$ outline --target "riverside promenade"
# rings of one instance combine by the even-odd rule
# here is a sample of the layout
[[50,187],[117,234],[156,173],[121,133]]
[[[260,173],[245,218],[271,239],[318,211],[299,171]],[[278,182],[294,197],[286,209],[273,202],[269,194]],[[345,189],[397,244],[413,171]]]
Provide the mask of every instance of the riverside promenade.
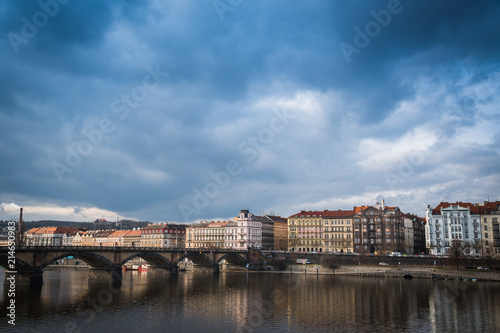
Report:
[[[464,270],[453,270],[446,268],[414,267],[358,266],[340,266],[334,269],[329,269],[322,266],[314,265],[293,265],[282,271],[269,271],[269,273],[280,273],[328,275],[348,276],[371,277],[402,278],[405,276],[410,276],[413,278],[418,278],[440,280],[471,280],[475,279],[478,281],[500,281],[500,271]],[[256,274],[263,271],[255,271]]]

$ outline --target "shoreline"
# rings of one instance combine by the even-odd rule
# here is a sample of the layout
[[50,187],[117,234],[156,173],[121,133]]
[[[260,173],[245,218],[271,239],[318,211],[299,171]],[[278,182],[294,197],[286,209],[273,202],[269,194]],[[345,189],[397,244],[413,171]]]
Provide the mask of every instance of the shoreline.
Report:
[[411,276],[411,278],[421,279],[444,280],[481,281],[500,281],[500,273],[484,271],[460,270],[449,270],[437,268],[414,267],[410,268],[387,268],[364,266],[341,266],[335,269],[326,269],[318,265],[314,265],[309,267],[299,267],[295,266],[291,269],[280,271],[248,271],[248,273],[271,273],[292,274],[315,275],[349,276],[368,277],[403,278],[406,276]]

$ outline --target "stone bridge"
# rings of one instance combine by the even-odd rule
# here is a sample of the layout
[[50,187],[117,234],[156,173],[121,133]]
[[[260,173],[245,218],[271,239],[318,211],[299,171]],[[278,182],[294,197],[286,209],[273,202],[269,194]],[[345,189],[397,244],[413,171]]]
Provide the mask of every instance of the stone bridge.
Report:
[[17,271],[16,281],[33,285],[42,285],[43,270],[48,266],[54,264],[60,259],[72,256],[85,262],[90,266],[89,273],[89,278],[97,278],[112,277],[114,281],[121,282],[123,265],[134,258],[142,258],[150,264],[148,275],[158,275],[171,274],[176,275],[178,271],[178,263],[186,258],[198,265],[212,268],[218,274],[220,262],[224,260],[231,265],[245,266],[248,262],[248,251],[226,250],[145,248],[115,247],[63,247],[35,246],[31,247],[16,247],[15,254],[15,269],[10,268],[7,251],[0,251],[0,265],[10,271]]

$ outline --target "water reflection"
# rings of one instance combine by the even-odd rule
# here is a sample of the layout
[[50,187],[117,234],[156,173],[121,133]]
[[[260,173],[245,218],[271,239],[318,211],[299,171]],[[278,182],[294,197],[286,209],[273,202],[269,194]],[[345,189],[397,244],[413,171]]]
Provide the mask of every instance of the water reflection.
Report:
[[[494,296],[500,291],[499,283],[476,283],[468,282],[346,277],[255,273],[223,273],[217,277],[210,274],[182,273],[176,278],[155,278],[136,272],[126,272],[120,289],[115,289],[107,282],[88,281],[86,271],[49,271],[44,274],[44,285],[40,290],[18,286],[16,300],[17,323],[15,331],[51,332],[55,331],[98,332],[120,330],[191,332],[265,332],[269,331],[292,332],[360,332],[485,331],[500,331],[500,300]],[[2,298],[0,314],[6,319],[7,294],[0,286]]]

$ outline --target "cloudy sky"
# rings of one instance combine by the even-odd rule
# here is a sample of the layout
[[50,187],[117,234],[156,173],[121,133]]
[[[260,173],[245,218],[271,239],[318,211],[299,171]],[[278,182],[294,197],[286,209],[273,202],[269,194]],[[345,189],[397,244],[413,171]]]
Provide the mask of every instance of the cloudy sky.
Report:
[[500,43],[500,4],[496,1],[318,1],[251,1],[247,0],[151,1],[41,1],[1,1],[0,6],[0,219],[17,218],[20,206],[24,206],[26,220],[51,219],[92,221],[97,218],[134,218],[139,220],[184,222],[233,218],[242,208],[288,216],[302,209],[352,209],[353,205],[372,204],[384,197],[387,204],[423,216],[426,205],[436,206],[440,201],[478,202],[500,198]]

